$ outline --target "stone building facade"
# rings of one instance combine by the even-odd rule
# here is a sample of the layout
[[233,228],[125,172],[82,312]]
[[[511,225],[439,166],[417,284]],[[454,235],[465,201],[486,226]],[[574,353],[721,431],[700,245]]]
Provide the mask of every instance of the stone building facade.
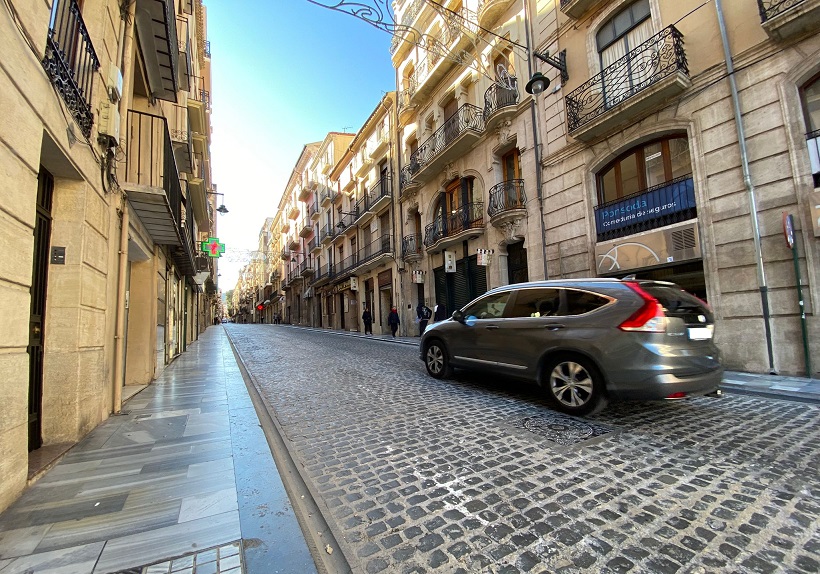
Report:
[[[820,3],[810,0],[783,3],[752,0],[707,3],[693,10],[688,4],[663,0],[565,0],[559,3],[538,1],[534,50],[565,55],[569,79],[562,83],[558,69],[542,63],[540,69],[556,86],[537,96],[543,145],[544,216],[549,277],[634,275],[675,281],[708,301],[717,315],[716,339],[728,369],[807,375],[806,353],[820,357],[820,327],[814,311],[820,302],[818,259],[820,252],[818,129],[820,121],[820,41],[817,36]],[[804,304],[806,336],[802,332],[793,254],[784,236],[784,215],[792,216]],[[730,75],[735,79],[737,99],[733,98]],[[820,367],[815,359],[812,374]]]
[[5,191],[0,201],[0,245],[6,255],[0,265],[0,304],[6,327],[0,337],[3,411],[0,420],[0,509],[7,507],[38,474],[38,470],[121,407],[123,397],[145,386],[210,323],[217,309],[216,264],[197,258],[198,244],[214,231],[214,196],[209,196],[210,54],[206,40],[207,18],[200,0],[136,0],[122,13],[120,2],[112,0],[59,0],[37,3],[11,0],[0,13],[0,172],[4,174]]

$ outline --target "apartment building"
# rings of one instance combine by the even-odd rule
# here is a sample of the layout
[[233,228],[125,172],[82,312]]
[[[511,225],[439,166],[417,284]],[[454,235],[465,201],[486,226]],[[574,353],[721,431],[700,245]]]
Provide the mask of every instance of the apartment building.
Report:
[[403,296],[413,310],[421,302],[434,309],[439,320],[490,288],[503,284],[544,278],[545,272],[538,162],[539,144],[534,126],[534,101],[522,91],[529,77],[527,2],[519,0],[457,0],[435,3],[418,0],[404,0],[394,5],[399,26],[391,44],[392,61],[397,75],[399,190],[401,257],[406,266],[408,279]]
[[148,383],[210,323],[218,308],[215,262],[198,258],[199,245],[215,229],[214,202],[206,193],[210,185],[209,53],[205,7],[192,0],[136,0],[124,14],[116,0],[59,0],[37,3],[9,0],[0,11],[0,99],[6,112],[0,125],[0,165],[7,181],[0,205],[0,244],[7,255],[0,266],[1,310],[7,326],[1,336],[4,415],[0,419],[0,509],[7,507],[38,473],[29,474],[29,461],[47,464],[120,407],[124,396]]
[[361,317],[366,307],[373,316],[373,333],[388,333],[387,317],[392,305],[401,306],[401,267],[397,258],[399,246],[395,205],[396,163],[394,138],[396,119],[395,92],[388,92],[380,101],[328,173],[329,185],[321,196],[322,252],[327,265],[315,279],[313,286],[321,300],[326,325],[331,328],[365,332]]
[[[635,276],[675,281],[708,301],[717,315],[716,338],[728,369],[807,375],[807,357],[820,356],[820,330],[815,311],[820,301],[818,262],[820,243],[820,164],[818,148],[820,110],[820,2],[813,0],[782,2],[763,0],[716,1],[700,5],[662,0],[564,0],[555,3],[538,0],[535,18],[535,51],[565,58],[568,78],[561,79],[559,68],[537,59],[539,69],[554,85],[536,97],[541,135],[547,276]],[[802,309],[798,294],[795,265],[801,277]],[[735,97],[728,69],[734,69]]]

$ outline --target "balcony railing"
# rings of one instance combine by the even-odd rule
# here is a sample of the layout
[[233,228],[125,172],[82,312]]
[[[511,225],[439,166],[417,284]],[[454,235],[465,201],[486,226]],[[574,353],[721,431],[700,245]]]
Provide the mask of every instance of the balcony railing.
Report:
[[332,272],[331,272],[333,276],[338,276],[346,273],[352,270],[358,263],[358,253],[354,253],[341,261],[333,265]]
[[344,230],[353,225],[356,220],[359,216],[359,212],[356,205],[352,210],[343,215],[339,222],[337,222],[337,226],[340,230]]
[[697,217],[693,178],[690,174],[631,195],[601,204],[594,209],[597,237],[599,242],[618,238],[688,220]]
[[674,26],[670,26],[629,52],[566,96],[566,105],[570,132],[594,120],[612,108],[663,79],[680,72],[688,74],[688,67],[684,49],[683,36]]
[[358,251],[358,258],[357,265],[361,265],[366,263],[371,260],[376,258],[381,255],[392,253],[392,245],[393,243],[391,234],[385,234],[380,237]]
[[[415,0],[402,15],[399,25],[396,27],[395,32],[391,41],[390,52],[391,55],[395,53],[402,39],[402,37],[406,32],[410,31],[410,26],[425,4],[425,0]],[[415,43],[415,38],[410,40]]]
[[402,258],[406,260],[415,256],[420,256],[422,252],[422,238],[421,234],[412,234],[402,238]]
[[796,6],[804,2],[806,0],[758,0],[759,9],[762,22],[766,22],[771,19]]
[[493,217],[503,212],[520,209],[525,209],[526,205],[526,198],[523,179],[515,179],[497,184],[490,189],[489,193],[488,216]]
[[298,269],[298,274],[303,277],[308,275],[312,275],[316,272],[313,266],[313,260],[311,256],[306,256],[304,260],[299,264]]
[[485,91],[484,98],[485,103],[483,115],[485,121],[496,112],[504,108],[517,106],[519,95],[517,87],[517,79],[514,77],[510,77],[512,87],[504,86],[498,83],[493,84]]
[[315,236],[309,240],[308,245],[308,251],[310,252],[314,250],[318,247],[319,243],[318,242],[318,238]]
[[328,223],[321,231],[320,236],[322,242],[328,241],[333,239],[337,233],[337,229],[332,223]]
[[58,0],[54,2],[46,45],[45,55],[42,65],[86,138],[90,137],[93,123],[93,117],[90,103],[94,74],[99,68],[100,64],[77,4],[75,0]]
[[391,175],[388,173],[372,186],[367,195],[367,204],[366,208],[369,210],[374,206],[379,204],[382,199],[391,197]]
[[820,130],[816,130],[807,134],[807,145],[809,153],[811,166],[814,182],[814,187],[816,188],[820,187]]
[[200,76],[192,76],[190,79],[188,94],[189,99],[203,103],[206,109],[210,110],[211,105],[210,96],[210,92],[206,89],[207,85],[204,78]]
[[425,227],[424,245],[429,248],[445,237],[450,237],[467,230],[483,227],[483,202],[474,202],[460,207],[453,212],[442,217],[438,217],[434,222]]
[[479,133],[483,132],[485,124],[483,110],[473,104],[464,104],[435,132],[410,156],[408,164],[402,170],[401,182],[402,186],[406,185],[416,173],[426,166],[460,136],[469,131]]

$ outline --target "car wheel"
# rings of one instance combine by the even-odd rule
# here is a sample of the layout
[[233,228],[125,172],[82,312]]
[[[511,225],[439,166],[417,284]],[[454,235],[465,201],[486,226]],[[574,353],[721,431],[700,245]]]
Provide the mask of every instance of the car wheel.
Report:
[[605,404],[602,378],[597,369],[588,359],[576,356],[567,356],[555,359],[548,364],[545,371],[546,377],[544,384],[550,399],[560,411],[574,415],[586,415],[602,408]]
[[426,345],[425,354],[425,364],[428,374],[433,377],[439,379],[443,379],[450,376],[452,372],[449,362],[447,352],[443,344],[437,340],[433,340]]

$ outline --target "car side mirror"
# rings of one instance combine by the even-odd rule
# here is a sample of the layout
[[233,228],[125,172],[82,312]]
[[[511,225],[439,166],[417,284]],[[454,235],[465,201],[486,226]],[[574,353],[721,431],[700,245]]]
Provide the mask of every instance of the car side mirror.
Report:
[[461,310],[455,310],[452,315],[452,319],[460,323],[464,323],[464,315]]

